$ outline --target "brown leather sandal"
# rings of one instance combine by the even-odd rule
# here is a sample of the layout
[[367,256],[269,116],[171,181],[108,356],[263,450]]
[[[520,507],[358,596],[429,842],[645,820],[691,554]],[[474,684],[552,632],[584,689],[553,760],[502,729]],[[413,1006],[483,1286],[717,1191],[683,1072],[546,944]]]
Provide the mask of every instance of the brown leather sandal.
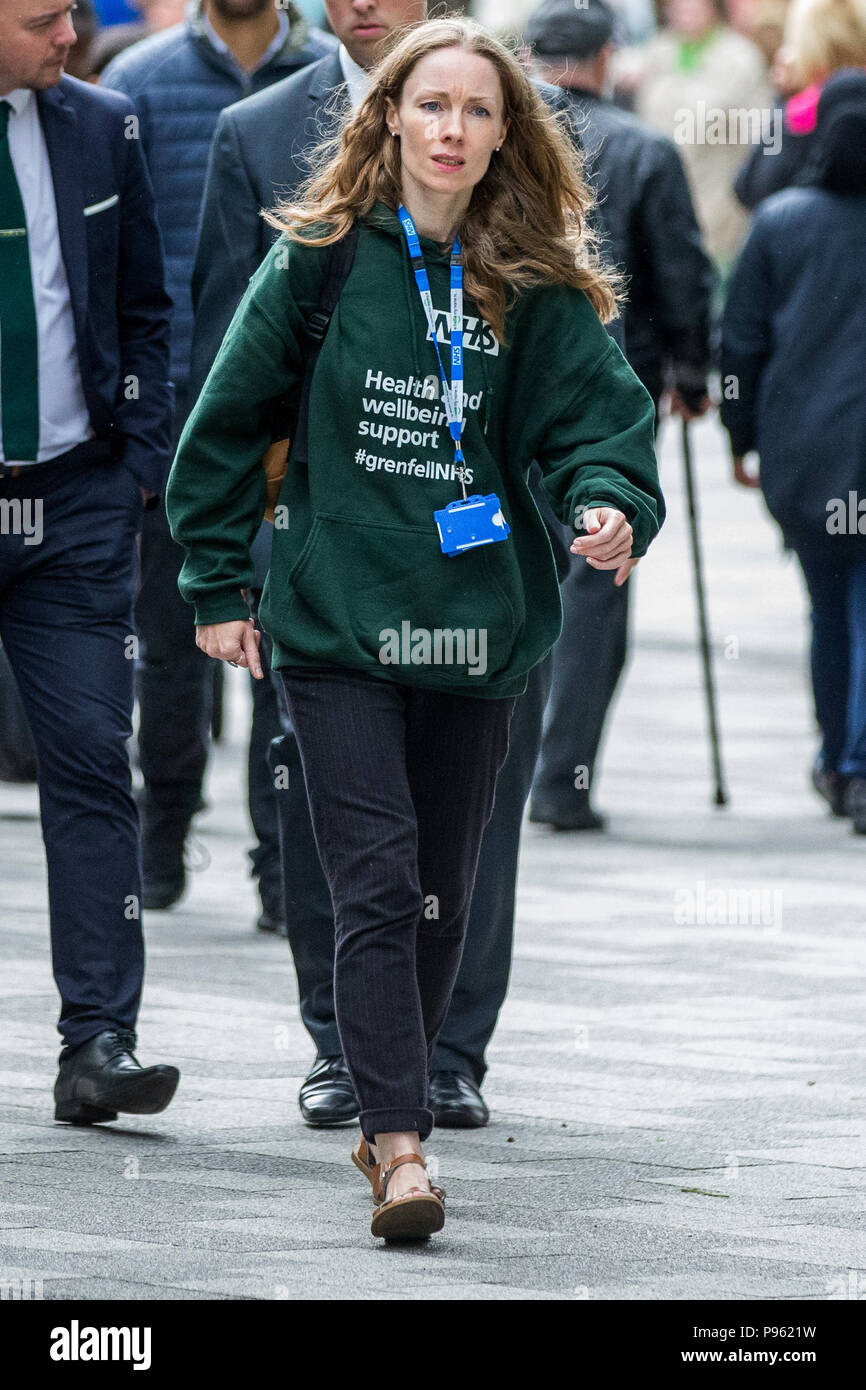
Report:
[[420,1188],[412,1188],[403,1196],[388,1200],[387,1195],[388,1182],[392,1172],[399,1166],[409,1163],[418,1164],[426,1170],[426,1160],[416,1153],[404,1153],[380,1169],[378,1188],[374,1193],[375,1209],[371,1225],[371,1234],[386,1240],[422,1240],[443,1229],[445,1218],[444,1189],[432,1186],[430,1192]]
[[351,1161],[370,1183],[375,1198],[380,1182],[380,1164],[373,1159],[371,1148],[366,1139],[362,1137],[357,1149],[353,1150],[351,1154]]

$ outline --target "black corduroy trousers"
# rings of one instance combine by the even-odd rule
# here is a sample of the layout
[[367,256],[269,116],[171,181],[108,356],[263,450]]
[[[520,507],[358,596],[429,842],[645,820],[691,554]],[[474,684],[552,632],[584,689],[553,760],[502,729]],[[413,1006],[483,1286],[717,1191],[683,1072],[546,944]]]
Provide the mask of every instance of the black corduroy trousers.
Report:
[[427,1094],[430,1055],[449,1004],[462,953],[482,836],[492,811],[497,775],[506,757],[513,699],[484,699],[410,687],[349,670],[285,668],[280,672],[299,747],[318,850],[332,898],[336,930],[335,1001],[341,1044],[360,1103],[362,1132],[370,1142],[380,1133],[417,1131],[425,1139],[434,1125]]

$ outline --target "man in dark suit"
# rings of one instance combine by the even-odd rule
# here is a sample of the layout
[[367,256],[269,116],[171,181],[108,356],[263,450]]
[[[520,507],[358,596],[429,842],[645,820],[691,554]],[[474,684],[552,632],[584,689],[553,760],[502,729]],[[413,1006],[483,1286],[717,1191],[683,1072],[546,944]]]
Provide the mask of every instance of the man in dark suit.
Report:
[[[131,100],[140,121],[141,142],[154,190],[157,217],[165,249],[166,286],[173,302],[171,371],[175,386],[175,442],[195,401],[189,394],[189,355],[192,326],[190,285],[198,217],[210,146],[219,113],[226,106],[283,79],[329,52],[331,42],[311,32],[293,0],[199,0],[189,7],[184,22],[167,28],[121,53],[104,72],[100,85],[122,92]],[[180,596],[177,583],[183,554],[171,537],[163,508],[146,516],[141,538],[141,576],[135,611],[142,655],[137,668],[139,759],[143,785],[140,806],[143,848],[143,898],[145,909],[169,910],[186,890],[186,846],[195,814],[201,809],[212,722],[214,663],[195,646],[193,615]],[[262,905],[259,927],[277,929],[283,918],[276,813],[254,821],[257,843],[252,859]],[[268,777],[263,763],[260,782]]]
[[[274,235],[259,214],[281,194],[296,190],[310,170],[306,155],[322,140],[336,132],[346,112],[357,108],[365,96],[381,41],[389,29],[424,19],[427,5],[419,0],[325,0],[329,21],[340,42],[339,50],[266,91],[226,109],[217,123],[205,191],[193,280],[194,324],[191,376],[196,390],[203,384],[236,307]],[[464,1128],[486,1125],[489,1116],[480,1089],[486,1070],[485,1055],[507,988],[511,961],[517,864],[521,822],[535,763],[549,679],[548,663],[532,673],[527,693],[518,703],[511,729],[511,751],[499,779],[494,813],[485,833],[465,950],[452,1004],[434,1053],[429,1100],[438,1125]],[[352,1120],[358,1111],[336,1028],[333,995],[334,926],[328,889],[318,861],[295,738],[288,726],[270,746],[271,767],[289,769],[276,785],[289,785],[277,793],[289,940],[298,976],[301,1016],[317,1048],[317,1060],[300,1090],[300,1110],[309,1124],[326,1125]],[[542,93],[554,109],[568,109],[560,90],[545,86]],[[262,583],[267,567],[267,537],[259,537]],[[258,682],[257,697],[275,699],[267,683]]]
[[154,1113],[166,1108],[180,1077],[172,1066],[141,1067],[133,1053],[143,972],[139,836],[126,745],[130,734],[135,646],[132,612],[137,537],[144,507],[157,504],[169,463],[172,393],[168,375],[169,300],[164,289],[161,245],[130,101],[64,76],[64,62],[75,39],[70,6],[51,0],[0,0],[0,505],[0,635],[20,687],[38,753],[40,802],[48,869],[53,966],[62,1004],[59,1027],[64,1042],[55,1092],[55,1118],[79,1125],[117,1119],[117,1112]]

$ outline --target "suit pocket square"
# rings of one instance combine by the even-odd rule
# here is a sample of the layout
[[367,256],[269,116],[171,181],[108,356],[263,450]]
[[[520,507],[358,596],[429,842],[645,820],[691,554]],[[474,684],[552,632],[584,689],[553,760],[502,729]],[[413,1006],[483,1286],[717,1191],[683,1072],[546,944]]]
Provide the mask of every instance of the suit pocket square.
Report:
[[119,194],[114,194],[108,198],[84,208],[84,216],[87,217],[100,213],[118,204],[119,200]]

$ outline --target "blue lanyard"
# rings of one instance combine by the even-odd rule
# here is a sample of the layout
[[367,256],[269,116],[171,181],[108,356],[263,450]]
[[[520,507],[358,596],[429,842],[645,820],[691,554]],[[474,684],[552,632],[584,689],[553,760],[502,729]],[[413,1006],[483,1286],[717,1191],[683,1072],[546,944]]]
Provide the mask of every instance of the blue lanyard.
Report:
[[463,273],[462,248],[459,239],[455,238],[451,258],[451,306],[450,310],[451,382],[449,386],[438,342],[436,321],[428,275],[414,221],[402,204],[397,212],[405,234],[416,280],[439,364],[446,415],[455,448],[455,460],[465,496],[465,482],[463,475],[464,456],[461,443],[464,426],[463,397],[464,366],[463,361]]

